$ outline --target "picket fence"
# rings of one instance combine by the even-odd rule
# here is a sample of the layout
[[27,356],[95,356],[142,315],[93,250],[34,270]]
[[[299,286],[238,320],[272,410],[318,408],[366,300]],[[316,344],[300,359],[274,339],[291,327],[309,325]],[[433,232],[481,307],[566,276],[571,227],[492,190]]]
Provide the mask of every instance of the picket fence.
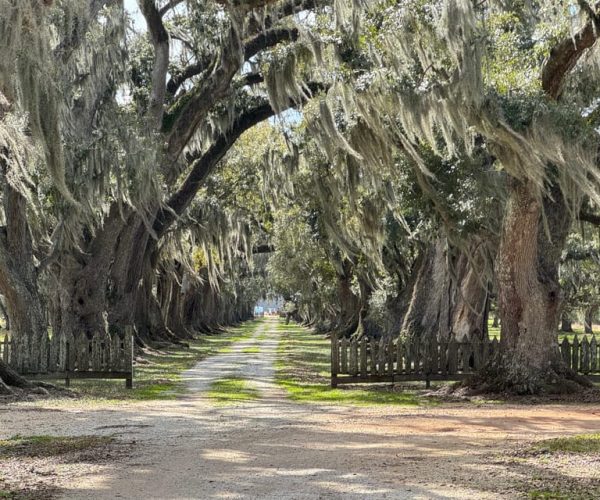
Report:
[[16,371],[24,376],[34,378],[51,378],[55,379],[64,378],[68,387],[71,379],[80,378],[100,378],[125,379],[127,388],[131,388],[133,384],[133,337],[131,328],[127,328],[123,337],[116,334],[97,333],[90,338],[85,335],[67,338],[47,335],[41,339],[39,359],[23,361],[15,350],[15,341],[7,335],[0,345],[0,359]]
[[[453,337],[447,341],[432,340],[428,342],[421,342],[417,339],[409,341],[400,339],[374,339],[363,337],[359,340],[333,337],[331,341],[331,385],[335,388],[338,384],[413,381],[424,380],[428,385],[431,380],[457,380],[468,376],[478,371],[499,348],[499,339],[483,341],[479,339],[470,340],[465,337],[459,341]],[[594,335],[589,340],[586,335],[581,339],[576,335],[571,343],[565,338],[558,346],[566,364],[574,370],[591,378],[600,380],[600,344]]]

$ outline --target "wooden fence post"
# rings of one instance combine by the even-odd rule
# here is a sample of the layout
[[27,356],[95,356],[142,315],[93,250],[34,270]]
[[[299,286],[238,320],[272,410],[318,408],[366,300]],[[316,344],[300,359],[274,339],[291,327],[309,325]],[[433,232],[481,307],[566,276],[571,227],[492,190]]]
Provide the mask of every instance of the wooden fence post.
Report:
[[350,352],[349,354],[350,358],[349,363],[349,374],[353,376],[358,376],[358,342],[356,338],[353,338],[350,343]]
[[572,361],[571,368],[576,372],[580,371],[579,370],[579,340],[577,335],[575,335],[573,340],[572,349]]
[[448,374],[453,375],[457,373],[458,367],[458,348],[455,336],[452,333],[448,346]]
[[378,344],[373,338],[369,338],[370,358],[371,361],[370,366],[370,371],[371,375],[377,375],[377,358],[378,360],[377,351]]
[[385,375],[386,352],[386,344],[383,337],[379,340],[378,353],[378,374],[381,376]]
[[392,379],[393,383],[394,369],[395,353],[393,340],[394,339],[390,338],[387,343],[386,354],[388,366],[387,365],[388,370],[388,374]]
[[346,339],[345,337],[341,339],[340,347],[341,351],[341,365],[340,372],[344,374],[348,374],[348,363],[347,352],[348,344],[347,337]]
[[366,336],[362,336],[360,344],[360,373],[361,377],[365,378],[368,376],[367,359],[367,340]]
[[71,364],[70,366],[71,360],[70,351],[71,347],[71,343],[67,340],[65,350],[66,348],[65,361],[65,374],[66,372],[65,381],[65,385],[66,387],[70,387],[70,380],[69,373],[71,369]]
[[127,365],[129,375],[126,379],[126,389],[133,389],[133,382],[134,370],[133,366],[134,354],[134,347],[133,331],[132,327],[127,327],[125,330],[126,341],[125,342]]
[[331,387],[333,388],[337,387],[337,377],[339,369],[339,362],[338,353],[339,355],[338,346],[338,340],[336,335],[332,333],[331,338]]
[[586,376],[589,372],[590,364],[590,347],[589,342],[587,336],[584,336],[583,340],[581,344],[581,362],[580,369]]
[[570,368],[571,364],[571,353],[570,344],[567,338],[565,336],[560,346],[560,348],[561,354],[563,358],[563,360]]
[[404,369],[403,363],[404,351],[403,343],[402,338],[399,337],[397,341],[396,348],[396,374],[402,374]]
[[593,373],[600,371],[600,368],[598,362],[598,348],[596,338],[595,336],[592,336],[592,339],[590,343],[590,348],[591,352],[590,359],[590,371]]

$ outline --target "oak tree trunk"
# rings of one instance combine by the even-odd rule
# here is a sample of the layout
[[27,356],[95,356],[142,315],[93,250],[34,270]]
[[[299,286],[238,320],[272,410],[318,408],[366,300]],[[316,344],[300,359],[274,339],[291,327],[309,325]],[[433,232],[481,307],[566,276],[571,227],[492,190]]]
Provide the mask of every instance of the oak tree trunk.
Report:
[[569,333],[573,332],[572,323],[572,319],[568,317],[564,312],[561,317],[561,331]]
[[464,336],[482,338],[487,335],[487,315],[489,307],[487,282],[483,272],[484,264],[478,254],[469,259],[464,252],[454,250],[448,247],[444,239],[440,238],[425,249],[415,269],[416,275],[410,282],[410,288],[407,292],[408,303],[400,331],[406,336],[424,339],[432,338],[447,339],[453,334],[461,340]]
[[36,373],[40,367],[40,356],[41,336],[47,334],[47,326],[44,306],[38,287],[38,275],[34,260],[32,237],[27,220],[26,199],[8,183],[6,176],[6,165],[2,165],[1,179],[4,184],[4,208],[7,226],[0,228],[0,292],[4,297],[9,318],[13,343],[13,358],[12,365],[18,370],[25,373]]
[[[500,355],[492,361],[488,370],[484,370],[483,377],[489,389],[525,393],[536,393],[554,386],[559,389],[573,388],[574,384],[567,383],[565,379],[580,380],[578,376],[568,369],[559,354],[556,329],[558,324],[561,304],[561,293],[558,277],[558,264],[570,225],[565,203],[560,190],[552,189],[551,196],[543,199],[536,195],[535,187],[528,183],[512,179],[503,225],[502,236],[496,263],[501,330]],[[541,221],[545,215],[546,228]]]
[[593,321],[598,308],[598,305],[592,305],[587,307],[585,311],[584,324],[584,329],[585,333],[593,334]]
[[341,270],[337,276],[338,303],[339,307],[339,313],[335,330],[336,335],[340,337],[348,335],[356,331],[359,322],[360,300],[352,290],[352,276],[353,268],[352,264],[349,260],[344,259],[341,264]]

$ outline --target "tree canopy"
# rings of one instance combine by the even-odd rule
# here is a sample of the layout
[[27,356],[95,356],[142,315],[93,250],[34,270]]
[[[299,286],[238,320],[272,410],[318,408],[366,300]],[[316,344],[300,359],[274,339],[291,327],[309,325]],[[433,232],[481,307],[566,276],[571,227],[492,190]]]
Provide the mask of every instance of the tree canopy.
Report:
[[589,383],[562,363],[555,338],[559,321],[582,313],[591,330],[600,295],[594,283],[597,264],[596,211],[600,201],[597,35],[600,24],[598,6],[585,1],[339,0],[166,1],[137,0],[147,28],[135,30],[122,0],[3,0],[0,12],[0,113],[1,171],[0,294],[6,308],[21,370],[34,369],[40,358],[39,337],[50,329],[58,336],[122,333],[132,325],[139,346],[181,341],[248,317],[261,294],[282,295],[296,319],[336,336],[488,337],[488,311],[496,310],[501,322],[501,354],[490,362],[476,383],[484,388],[536,393],[554,384],[571,390]]

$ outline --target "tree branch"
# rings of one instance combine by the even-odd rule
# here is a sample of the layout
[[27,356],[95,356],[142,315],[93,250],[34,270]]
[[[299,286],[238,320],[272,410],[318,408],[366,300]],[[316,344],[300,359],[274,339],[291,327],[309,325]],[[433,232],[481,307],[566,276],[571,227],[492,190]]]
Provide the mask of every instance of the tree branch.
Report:
[[257,33],[266,29],[269,29],[282,19],[306,10],[311,10],[320,6],[332,5],[332,0],[287,0],[269,9],[270,10],[263,20],[262,24],[256,24],[253,28],[254,32]]
[[[247,39],[244,44],[244,58],[246,62],[252,57],[262,50],[272,47],[285,40],[296,41],[299,36],[299,32],[297,28],[274,28]],[[173,75],[167,84],[167,91],[170,96],[174,96],[185,81],[207,70],[213,61],[213,59],[208,57],[189,65],[180,72]]]
[[299,30],[296,28],[274,28],[257,35],[246,41],[244,45],[244,57],[246,62],[262,50],[272,47],[284,41],[296,41],[299,36]]
[[252,253],[255,254],[260,254],[271,253],[275,252],[275,247],[271,244],[262,244],[254,247],[253,246]]
[[[187,208],[214,168],[245,131],[276,114],[266,98],[252,108],[241,112],[227,131],[221,134],[206,151],[199,155],[191,158],[191,168],[190,172],[180,187],[169,199],[166,204],[166,208],[159,211],[153,225],[153,229],[158,238],[162,237],[168,229]],[[311,83],[306,86],[313,95],[325,88],[321,83]],[[295,103],[290,101],[289,108],[295,107]]]
[[160,9],[159,13],[162,18],[165,14],[170,10],[174,8],[178,5],[184,1],[185,0],[170,0],[167,4]]
[[[560,97],[564,80],[566,76],[574,67],[586,50],[592,47],[600,34],[600,20],[597,14],[588,6],[586,10],[590,18],[583,28],[572,38],[570,37],[565,39],[553,47],[548,58],[543,66],[541,76],[542,86],[547,95],[556,100]],[[600,4],[596,4],[593,10],[597,10]]]
[[579,221],[581,221],[589,223],[593,225],[598,226],[600,227],[600,215],[593,214],[582,209],[579,213],[578,218]]
[[203,155],[192,161],[190,172],[180,187],[169,199],[166,204],[168,208],[160,211],[153,226],[154,231],[158,238],[162,237],[174,221],[185,211],[208,176],[217,164],[238,139],[244,131],[274,115],[275,112],[266,100],[264,103],[244,113],[238,117],[228,131],[220,136]]
[[162,17],[155,4],[155,0],[138,0],[138,4],[147,24],[151,39],[155,52],[154,63],[152,73],[152,88],[148,113],[152,127],[157,131],[161,127],[166,95],[166,76],[168,71],[169,59],[169,35],[162,21]]

